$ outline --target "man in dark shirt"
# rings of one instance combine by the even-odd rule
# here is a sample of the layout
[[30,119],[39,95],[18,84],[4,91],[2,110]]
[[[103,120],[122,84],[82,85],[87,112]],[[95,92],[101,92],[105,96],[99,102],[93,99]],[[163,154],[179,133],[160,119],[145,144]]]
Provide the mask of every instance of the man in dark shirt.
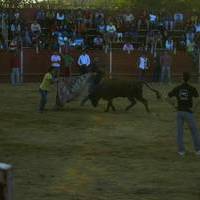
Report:
[[177,128],[177,135],[178,153],[183,156],[185,153],[185,149],[183,139],[183,128],[184,122],[185,120],[188,124],[190,128],[192,135],[193,142],[195,151],[197,155],[200,155],[200,138],[196,123],[192,110],[192,107],[194,110],[193,101],[193,97],[197,98],[199,95],[196,89],[188,83],[188,82],[190,78],[190,74],[185,72],[183,74],[183,80],[184,82],[180,85],[176,87],[170,92],[169,91],[168,96],[169,98],[176,97],[177,101]]

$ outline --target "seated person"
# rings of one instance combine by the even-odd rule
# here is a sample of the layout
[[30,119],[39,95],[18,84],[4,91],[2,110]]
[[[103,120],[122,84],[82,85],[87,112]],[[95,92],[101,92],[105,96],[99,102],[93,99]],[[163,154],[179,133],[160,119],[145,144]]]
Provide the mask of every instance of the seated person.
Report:
[[106,25],[103,23],[101,23],[97,28],[99,32],[104,33],[106,32]]
[[132,53],[130,52],[134,50],[134,49],[133,45],[129,42],[126,42],[123,47],[123,51],[128,53],[128,54]]
[[138,31],[139,30],[141,29],[141,25],[145,25],[148,31],[149,29],[149,21],[148,17],[147,12],[148,11],[144,10],[141,15],[140,14],[137,24]]
[[[184,15],[181,13],[175,13],[174,16],[174,20],[176,28],[181,28],[183,28],[182,25],[183,25]],[[179,27],[177,27],[178,25],[179,25]],[[182,26],[180,27],[180,25]]]
[[109,40],[113,40],[115,38],[116,32],[117,30],[115,25],[111,22],[112,23],[109,23],[106,27],[106,31],[108,35],[108,37],[111,39]]
[[93,46],[96,48],[102,49],[103,45],[104,42],[102,37],[100,35],[96,35],[98,36],[94,37],[93,42]]
[[72,41],[70,45],[76,47],[83,47],[85,42],[84,43],[84,38],[80,37],[75,38],[73,41]]
[[200,32],[200,23],[199,23],[195,25],[195,30],[197,32],[195,33]]
[[165,48],[170,51],[173,51],[174,47],[174,42],[172,38],[170,36],[165,42]]
[[41,32],[41,27],[39,23],[36,22],[38,21],[34,21],[31,25],[31,32],[34,34],[40,34]]
[[158,17],[154,14],[149,14],[149,21],[152,27],[155,27],[158,21]]

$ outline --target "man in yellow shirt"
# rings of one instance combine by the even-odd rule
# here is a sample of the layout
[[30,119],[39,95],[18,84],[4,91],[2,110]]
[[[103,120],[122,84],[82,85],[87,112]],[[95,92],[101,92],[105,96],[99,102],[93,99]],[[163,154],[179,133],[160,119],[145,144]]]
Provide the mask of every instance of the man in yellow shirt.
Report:
[[39,108],[39,112],[43,112],[46,104],[47,102],[48,91],[50,90],[50,86],[55,82],[55,76],[56,72],[55,72],[54,68],[50,67],[52,68],[49,68],[48,72],[44,75],[42,82],[40,85],[39,90],[41,96]]

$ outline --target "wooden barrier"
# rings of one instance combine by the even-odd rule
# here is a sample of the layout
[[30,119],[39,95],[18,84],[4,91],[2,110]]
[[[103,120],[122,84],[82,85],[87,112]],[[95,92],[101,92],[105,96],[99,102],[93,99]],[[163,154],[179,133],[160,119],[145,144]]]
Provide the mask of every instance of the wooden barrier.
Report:
[[13,179],[12,166],[4,163],[0,163],[0,200],[13,200]]
[[[50,57],[53,53],[52,51],[42,50],[37,55],[35,49],[29,48],[23,48],[24,55],[23,56],[24,82],[31,82],[40,81],[42,76],[46,72],[50,65]],[[117,76],[137,76],[137,59],[141,52],[135,50],[133,53],[129,54],[122,52],[122,50],[113,50],[112,55],[112,75]],[[178,51],[176,55],[173,55],[173,59],[172,74],[174,76],[180,76],[183,71],[188,71],[194,74],[198,75],[198,70],[193,65],[192,59],[188,56],[186,52],[182,51]],[[10,70],[10,52],[0,52],[0,82],[8,82],[9,78]],[[103,51],[97,50],[91,50],[87,53],[93,58],[98,57],[103,66],[104,65],[109,74],[110,57],[109,53],[105,54]],[[73,64],[72,69],[72,73],[76,74],[79,72],[77,64],[77,59],[81,52],[77,50],[70,51],[75,61]],[[153,58],[151,54],[148,55],[150,62],[150,68],[147,76],[151,77],[153,72],[154,67]]]

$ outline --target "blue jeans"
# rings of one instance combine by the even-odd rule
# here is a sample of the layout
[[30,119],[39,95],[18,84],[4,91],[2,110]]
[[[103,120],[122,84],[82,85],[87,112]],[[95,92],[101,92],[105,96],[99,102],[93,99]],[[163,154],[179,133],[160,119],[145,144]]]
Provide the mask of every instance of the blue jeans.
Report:
[[40,96],[41,96],[39,108],[39,111],[44,111],[45,106],[47,102],[48,91],[40,89],[39,90]]
[[182,152],[186,151],[185,150],[183,139],[183,135],[184,135],[183,131],[183,127],[185,120],[188,124],[192,134],[193,144],[195,150],[198,151],[200,150],[200,140],[199,133],[197,127],[196,121],[194,117],[193,113],[181,111],[178,111],[177,116],[177,137],[178,151]]
[[166,65],[163,65],[161,71],[161,81],[164,82],[170,82],[171,80],[171,67]]
[[21,76],[20,78],[20,68],[16,67],[17,68],[12,68],[11,75],[11,84],[14,85],[20,84],[21,81],[20,80]]

